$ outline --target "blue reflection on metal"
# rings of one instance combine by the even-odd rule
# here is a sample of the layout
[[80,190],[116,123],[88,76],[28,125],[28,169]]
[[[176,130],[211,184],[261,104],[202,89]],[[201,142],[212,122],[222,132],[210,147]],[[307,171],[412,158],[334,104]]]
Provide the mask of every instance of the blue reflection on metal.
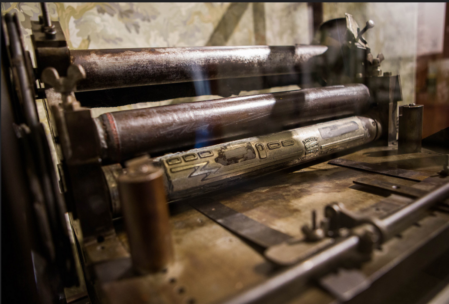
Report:
[[[196,96],[211,95],[210,82],[205,79],[204,71],[202,71],[200,67],[193,66],[192,72],[193,76],[193,79],[198,79],[198,81],[194,81],[194,85],[196,93]],[[210,133],[208,130],[208,125],[204,125],[196,130],[196,135],[195,144],[194,148],[200,148],[206,146],[206,144],[210,139]]]

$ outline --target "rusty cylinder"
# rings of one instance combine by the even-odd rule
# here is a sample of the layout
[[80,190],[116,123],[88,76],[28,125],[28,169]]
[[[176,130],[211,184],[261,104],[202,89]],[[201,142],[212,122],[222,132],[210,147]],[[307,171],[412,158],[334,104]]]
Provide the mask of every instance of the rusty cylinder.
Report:
[[421,152],[422,140],[423,116],[423,106],[421,105],[409,104],[411,105],[401,106],[399,109],[399,130],[398,147],[399,153],[417,153]]
[[365,113],[370,109],[371,101],[369,89],[364,84],[349,84],[343,85],[247,96],[240,96],[207,101],[106,113],[95,119],[102,150],[103,158],[116,162],[128,159],[142,153],[158,154],[169,151],[176,151],[195,146],[204,146],[256,135],[268,134],[294,128],[300,125],[308,124]]
[[169,214],[167,201],[163,179],[163,170],[153,166],[151,160],[147,157],[142,157],[126,162],[127,170],[118,179],[118,187],[126,231],[127,231],[133,265],[136,270],[142,274],[158,272],[165,268],[173,259],[173,250],[169,220]]
[[275,46],[224,46],[165,48],[123,49],[75,50],[70,50],[70,62],[77,64],[81,64],[86,71],[87,79],[77,86],[77,90],[94,90],[112,88],[185,82],[204,80],[288,74],[309,73],[316,69],[316,58],[327,50],[327,46],[315,45]]

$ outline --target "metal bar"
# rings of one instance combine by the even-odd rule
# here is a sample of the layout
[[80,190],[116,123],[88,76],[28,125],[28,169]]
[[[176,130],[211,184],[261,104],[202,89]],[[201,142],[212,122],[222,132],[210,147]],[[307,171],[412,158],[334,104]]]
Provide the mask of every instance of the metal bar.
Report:
[[51,27],[52,25],[52,24],[48,10],[45,2],[41,2],[41,7],[43,19],[44,27]]
[[21,38],[19,35],[19,31],[16,27],[16,23],[12,14],[7,14],[5,18],[8,34],[12,68],[15,72],[13,74],[16,86],[20,93],[23,110],[25,119],[28,126],[31,127],[37,126],[39,122],[32,88],[33,86],[29,82],[29,75],[26,69],[25,56],[22,52],[23,48],[21,44]]
[[406,196],[413,197],[421,197],[429,192],[409,186],[399,185],[380,180],[376,180],[368,178],[359,178],[361,179],[353,180],[354,184],[357,184],[375,188],[380,189],[386,190],[390,192]]
[[70,50],[70,58],[72,63],[81,64],[87,73],[87,79],[79,84],[78,90],[91,90],[121,87],[194,81],[209,79],[233,78],[296,73],[309,73],[314,70],[314,63],[312,59],[322,54],[328,49],[324,46],[302,45],[294,46],[261,46],[165,48],[129,49],[90,50]]
[[192,201],[190,204],[197,210],[221,225],[244,238],[253,242],[265,248],[279,244],[292,238],[291,236],[271,228],[244,215],[216,201],[205,201],[201,200],[199,201]]
[[370,97],[368,88],[360,83],[349,85],[307,89],[285,92],[226,98],[217,100],[117,112],[103,114],[96,119],[100,140],[103,145],[103,158],[115,161],[120,161],[139,153],[158,153],[176,150],[187,147],[203,146],[243,137],[272,133],[306,124],[359,114],[368,111],[370,104]]
[[421,181],[429,177],[423,173],[415,171],[391,167],[385,164],[384,164],[357,162],[345,159],[335,159],[327,163],[334,165],[357,169],[366,171],[385,175],[395,177],[401,178],[414,181]]
[[417,200],[413,203],[407,206],[395,213],[382,220],[382,224],[386,232],[385,239],[388,239],[395,235],[401,231],[415,222],[423,213],[425,211],[433,205],[439,202],[443,201],[449,197],[449,183],[446,184],[429,193]]

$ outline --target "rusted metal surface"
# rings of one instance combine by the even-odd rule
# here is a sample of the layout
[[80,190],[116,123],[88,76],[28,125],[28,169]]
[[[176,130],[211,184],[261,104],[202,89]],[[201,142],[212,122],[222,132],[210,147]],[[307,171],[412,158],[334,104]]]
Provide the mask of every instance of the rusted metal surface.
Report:
[[70,59],[72,63],[80,64],[86,69],[87,79],[79,85],[78,90],[89,90],[155,84],[171,83],[211,79],[231,78],[311,72],[313,64],[312,59],[326,51],[328,47],[322,46],[296,45],[298,46],[253,46],[169,48],[125,49],[93,50],[71,50]]
[[96,119],[98,129],[103,148],[103,157],[113,161],[119,161],[140,153],[159,153],[163,151],[169,151],[208,145],[229,140],[256,135],[267,134],[295,127],[301,124],[308,124],[340,117],[360,114],[367,111],[370,107],[370,96],[367,87],[361,84],[307,89],[286,92],[235,97],[192,103],[108,113],[102,115]]
[[70,50],[66,47],[38,47],[35,49],[36,59],[38,63],[36,73],[37,78],[40,78],[42,73],[45,68],[50,67],[54,67],[58,71],[59,75],[64,76],[66,75],[67,70],[70,65],[70,56],[69,58]]
[[[168,303],[208,303],[217,302],[244,289],[262,282],[274,274],[276,270],[263,258],[262,254],[235,235],[182,202],[171,204],[171,222],[175,253],[175,262],[165,272],[140,277],[126,278],[112,282],[104,283],[102,288],[108,301],[115,304],[131,300],[136,304],[161,301]],[[324,206],[334,201],[344,202],[347,208],[353,211],[360,211],[376,203],[388,194],[381,192],[367,192],[353,184],[353,180],[362,177],[372,176],[372,173],[335,166],[322,162],[309,167],[304,166],[285,172],[272,174],[269,178],[257,179],[215,194],[206,196],[256,221],[296,238],[302,237],[299,227],[310,222],[310,212],[315,209],[323,210]],[[401,168],[419,171],[426,175],[441,169],[439,162],[430,156],[438,154],[425,150],[421,153],[398,155],[394,147],[374,147],[345,155],[346,159],[375,163],[385,162],[394,163]],[[385,245],[383,251],[376,251],[375,256],[380,259],[363,266],[367,276],[376,272],[378,268],[388,263],[389,257],[396,256],[396,251],[390,251],[397,244],[393,241]],[[332,303],[334,298],[316,287],[309,287],[293,303]],[[416,182],[383,175],[376,175],[377,179],[412,187]],[[126,235],[122,232],[118,232],[119,239],[128,247]]]
[[163,183],[163,170],[152,165],[152,161],[147,157],[142,157],[127,162],[127,171],[118,177],[118,185],[125,223],[126,230],[128,235],[133,266],[139,273],[152,273],[160,271],[166,267],[173,259],[173,250],[171,234],[169,224],[169,216],[166,195]]

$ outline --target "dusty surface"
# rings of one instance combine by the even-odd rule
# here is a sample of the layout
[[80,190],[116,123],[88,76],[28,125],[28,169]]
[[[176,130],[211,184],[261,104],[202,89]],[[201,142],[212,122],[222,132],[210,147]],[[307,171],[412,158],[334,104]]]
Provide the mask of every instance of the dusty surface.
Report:
[[[264,259],[261,249],[252,246],[181,201],[171,206],[171,220],[176,257],[176,261],[163,273],[131,279],[123,279],[117,282],[105,284],[105,291],[112,303],[118,303],[125,298],[129,300],[130,291],[133,295],[134,303],[145,303],[155,301],[179,303],[208,303],[219,300],[266,279],[276,269]],[[300,227],[310,221],[311,210],[316,209],[320,217],[325,205],[337,201],[345,204],[347,208],[356,211],[363,209],[383,199],[387,194],[383,192],[365,192],[361,187],[354,187],[353,180],[362,177],[370,177],[409,186],[417,183],[412,181],[330,165],[325,161],[306,168],[299,168],[263,177],[221,193],[209,196],[257,221],[294,237],[300,236]],[[439,159],[433,152],[425,150],[421,153],[402,155],[398,155],[394,148],[374,147],[343,156],[343,158],[371,163],[387,162],[391,164],[397,164],[398,168],[414,170],[430,176],[440,170]],[[314,287],[301,294],[304,301],[319,299],[326,302],[331,298]],[[119,238],[127,249],[126,235],[121,231]]]

